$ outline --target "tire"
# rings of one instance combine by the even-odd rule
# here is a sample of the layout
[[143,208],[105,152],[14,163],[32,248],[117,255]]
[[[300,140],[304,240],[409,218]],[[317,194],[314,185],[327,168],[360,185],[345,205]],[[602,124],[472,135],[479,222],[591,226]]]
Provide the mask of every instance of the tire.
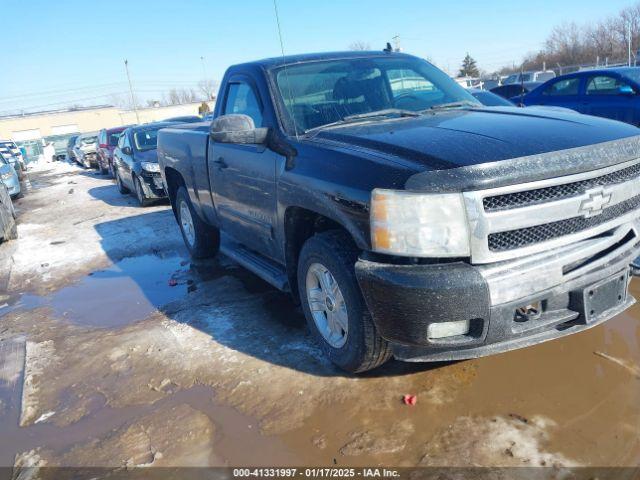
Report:
[[134,178],[135,194],[138,201],[141,207],[147,207],[151,202],[145,195],[143,188],[141,184],[141,180],[136,176]]
[[15,221],[12,227],[7,234],[6,240],[14,240],[18,238],[17,222],[16,224]]
[[185,244],[192,258],[197,259],[210,258],[214,256],[218,253],[220,242],[220,233],[218,229],[209,225],[202,221],[195,211],[192,205],[185,187],[181,186],[176,193],[175,202],[175,208],[176,216],[183,238]]
[[[297,276],[301,303],[309,329],[322,350],[333,363],[342,369],[354,373],[368,371],[385,363],[392,355],[390,345],[378,333],[361,293],[355,274],[354,266],[359,252],[349,235],[341,231],[333,230],[314,235],[304,244],[299,257]],[[339,338],[340,334],[335,334],[332,341],[327,338],[327,328],[322,332],[318,324],[323,322],[322,318],[329,318],[329,313],[320,311],[324,302],[317,301],[322,295],[316,298],[316,319],[312,312],[309,298],[314,290],[318,296],[318,289],[322,287],[312,288],[318,271],[318,265],[328,271],[338,287],[338,295],[332,295],[333,300],[325,301],[327,309],[331,308],[333,314],[340,316],[338,311],[346,313],[346,330],[339,328],[346,338]]]
[[124,195],[130,193],[130,191],[123,183],[118,172],[116,170],[115,176],[116,182],[118,189],[119,192]]

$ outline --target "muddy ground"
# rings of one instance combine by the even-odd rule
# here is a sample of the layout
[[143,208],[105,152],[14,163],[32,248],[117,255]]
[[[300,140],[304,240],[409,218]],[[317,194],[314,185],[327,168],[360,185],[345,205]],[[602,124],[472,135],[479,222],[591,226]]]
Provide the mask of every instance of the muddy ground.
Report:
[[[134,198],[120,195],[110,179],[61,163],[45,165],[30,173],[30,185],[24,198],[18,200],[20,240],[0,245],[0,466],[22,465],[127,467],[132,466],[270,465],[407,466],[635,466],[640,459],[640,335],[638,306],[590,331],[526,349],[472,361],[417,365],[394,362],[359,378],[339,372],[325,360],[306,332],[301,312],[288,297],[225,258],[199,263],[190,263],[168,204],[139,208]],[[403,394],[417,394],[417,405],[405,406],[400,399]],[[632,281],[632,291],[640,296],[638,280]]]

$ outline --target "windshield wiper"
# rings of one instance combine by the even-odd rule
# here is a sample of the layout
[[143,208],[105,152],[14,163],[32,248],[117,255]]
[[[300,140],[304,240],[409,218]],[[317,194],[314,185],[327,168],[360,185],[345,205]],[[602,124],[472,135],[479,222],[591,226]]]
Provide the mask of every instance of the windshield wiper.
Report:
[[460,101],[440,104],[431,106],[429,109],[422,111],[425,112],[436,110],[442,110],[454,108],[465,107],[465,106],[474,107],[480,106],[481,104],[465,100],[464,101]]
[[418,112],[409,110],[393,108],[385,109],[364,113],[345,116],[342,120],[347,122],[355,120],[387,116],[414,117],[422,115]]
[[336,126],[343,125],[373,118],[393,116],[406,117],[417,117],[423,114],[415,111],[408,110],[391,108],[392,109],[384,109],[376,111],[359,114],[348,115],[337,121],[322,125],[306,130],[305,135]]

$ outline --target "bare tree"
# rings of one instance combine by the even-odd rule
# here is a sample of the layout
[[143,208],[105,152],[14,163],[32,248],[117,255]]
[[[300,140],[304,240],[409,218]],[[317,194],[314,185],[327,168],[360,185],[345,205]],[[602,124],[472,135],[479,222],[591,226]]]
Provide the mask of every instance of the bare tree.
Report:
[[208,79],[206,80],[201,80],[198,84],[198,88],[200,93],[202,94],[203,100],[211,100],[215,99],[217,94],[218,86],[217,81]]
[[[119,94],[112,94],[109,98],[109,103],[119,108],[123,109],[132,110],[134,106],[130,95],[122,93],[123,94],[117,93]],[[134,98],[136,106],[137,107],[141,106],[137,96],[134,94]]]
[[589,65],[609,63],[626,62],[628,54],[629,28],[631,32],[631,43],[633,56],[640,45],[640,2],[632,6],[621,10],[618,14],[605,18],[598,22],[592,24],[578,25],[574,23],[567,23],[556,26],[549,35],[541,50],[527,55],[517,68],[503,68],[504,73],[523,69],[527,70],[540,68],[545,64],[549,69],[558,66],[569,66],[575,69],[580,65]]
[[367,51],[371,50],[370,44],[368,42],[362,41],[355,41],[351,43],[348,45],[349,50],[360,51]]

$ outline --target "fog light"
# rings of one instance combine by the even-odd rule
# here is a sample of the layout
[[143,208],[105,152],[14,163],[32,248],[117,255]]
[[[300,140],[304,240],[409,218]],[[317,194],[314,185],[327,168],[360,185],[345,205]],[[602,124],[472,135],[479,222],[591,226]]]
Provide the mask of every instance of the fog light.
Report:
[[470,320],[462,320],[460,321],[431,323],[428,328],[428,339],[438,339],[448,337],[464,335],[470,332]]

